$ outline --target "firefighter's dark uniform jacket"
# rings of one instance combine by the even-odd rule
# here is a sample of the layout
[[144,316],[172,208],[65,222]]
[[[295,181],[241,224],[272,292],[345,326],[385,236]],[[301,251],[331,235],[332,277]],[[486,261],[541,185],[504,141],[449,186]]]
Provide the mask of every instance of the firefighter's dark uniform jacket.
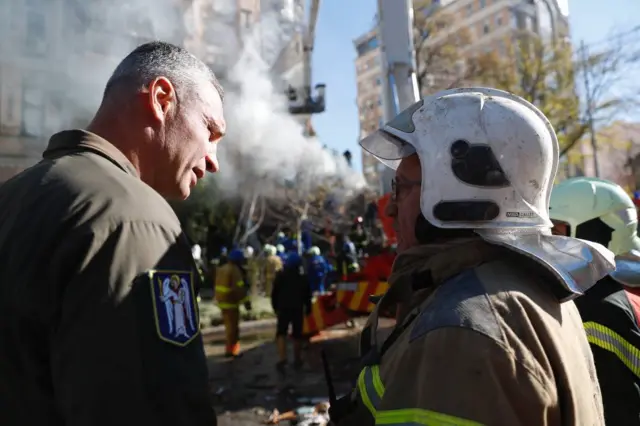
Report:
[[311,307],[312,295],[308,277],[297,267],[286,267],[277,273],[274,282],[271,298],[272,308],[276,311],[286,310],[293,311],[299,310],[301,312],[305,310],[310,313]]
[[[361,346],[364,366],[358,379],[351,408],[339,408],[339,425],[460,425],[525,426],[603,426],[602,403],[591,352],[574,302],[559,303],[549,290],[550,278],[540,266],[480,240],[471,239],[444,244],[416,247],[398,255],[390,282],[390,291],[380,300],[362,333]],[[378,314],[394,298],[406,304],[399,316],[396,329],[385,342],[374,342]]]
[[640,425],[640,289],[623,286],[609,276],[601,280],[581,297],[575,301],[582,317],[585,329],[593,354],[603,399],[606,425]]
[[[122,153],[107,141],[91,133],[76,130],[59,133],[52,137],[40,163],[16,176],[0,187],[0,312],[0,426],[90,426],[189,425],[212,426],[216,421],[210,400],[206,359],[200,334],[195,298],[199,285],[199,275],[177,217],[167,202],[150,187],[140,180],[135,169]],[[172,333],[168,302],[185,308],[180,337]]]

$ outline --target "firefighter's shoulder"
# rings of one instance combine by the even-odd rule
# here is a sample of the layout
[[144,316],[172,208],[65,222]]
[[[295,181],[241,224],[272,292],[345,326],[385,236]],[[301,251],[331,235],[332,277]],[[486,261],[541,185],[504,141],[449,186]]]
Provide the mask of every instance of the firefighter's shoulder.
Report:
[[513,345],[512,332],[521,337],[531,323],[548,323],[550,329],[559,325],[553,313],[560,309],[560,304],[548,290],[548,285],[526,270],[502,260],[495,260],[464,271],[445,281],[423,305],[411,329],[409,341],[414,342],[437,330],[445,328],[472,331],[482,335],[506,347]]
[[451,333],[456,329],[465,329],[476,332],[496,341],[502,341],[502,334],[499,321],[491,301],[491,296],[488,292],[486,284],[479,276],[478,270],[475,268],[466,270],[459,274],[447,280],[436,289],[434,293],[425,303],[420,310],[411,328],[408,341],[409,344],[418,343],[433,331],[447,328]]
[[[381,423],[401,415],[408,415],[404,422],[420,420],[461,425],[496,424],[545,424],[544,411],[555,406],[555,399],[547,391],[554,388],[554,380],[541,365],[544,352],[539,360],[526,345],[526,340],[534,338],[531,331],[522,339],[516,330],[525,330],[527,302],[520,302],[519,288],[528,284],[508,282],[527,280],[527,276],[497,260],[466,270],[447,280],[423,303],[409,329],[383,357],[380,367],[380,381],[384,389],[375,419]],[[513,403],[534,420],[530,423],[514,409]],[[456,389],[455,397],[442,389],[445,382]]]

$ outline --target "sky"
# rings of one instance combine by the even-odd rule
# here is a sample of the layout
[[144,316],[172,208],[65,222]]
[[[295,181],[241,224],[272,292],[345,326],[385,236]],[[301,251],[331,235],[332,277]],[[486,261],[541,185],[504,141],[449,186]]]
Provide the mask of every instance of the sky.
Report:
[[[322,143],[341,152],[348,149],[353,153],[355,168],[361,169],[360,150],[358,146],[359,125],[356,101],[355,60],[356,54],[353,40],[373,27],[377,4],[377,0],[323,0],[318,19],[313,61],[313,75],[314,83],[325,83],[327,87],[326,111],[313,117],[313,125]],[[638,25],[640,13],[640,0],[560,0],[561,7],[568,5],[572,38],[577,43],[583,41],[588,44],[598,42],[604,39],[613,31]]]

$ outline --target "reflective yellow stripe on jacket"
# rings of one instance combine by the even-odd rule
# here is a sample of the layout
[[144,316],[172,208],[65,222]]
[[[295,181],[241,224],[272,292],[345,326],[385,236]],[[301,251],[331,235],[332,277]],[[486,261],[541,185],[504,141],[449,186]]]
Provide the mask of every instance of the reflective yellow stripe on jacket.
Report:
[[415,408],[390,410],[378,410],[385,392],[385,388],[380,376],[379,370],[379,366],[375,365],[370,367],[365,367],[360,373],[357,384],[360,398],[362,402],[367,408],[375,419],[375,425],[412,426],[482,426],[479,423],[444,414],[422,409]]
[[[246,297],[238,303],[233,303],[217,302],[218,307],[221,309],[233,309],[238,307],[242,303],[249,299]],[[226,286],[218,285],[220,286],[215,286],[215,292],[221,294],[228,293],[232,291],[232,289]],[[241,281],[236,282],[236,286],[240,287],[244,287],[244,283],[245,282]]]
[[610,352],[616,355],[624,365],[628,367],[636,376],[640,378],[640,349],[635,347],[621,336],[609,328],[595,322],[585,322],[584,327],[587,335],[588,341],[592,344]]

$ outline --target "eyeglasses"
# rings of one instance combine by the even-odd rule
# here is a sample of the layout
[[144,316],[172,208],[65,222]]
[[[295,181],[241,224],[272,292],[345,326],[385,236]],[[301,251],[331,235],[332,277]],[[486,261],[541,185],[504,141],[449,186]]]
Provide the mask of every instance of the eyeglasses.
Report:
[[421,185],[422,182],[419,180],[403,180],[399,181],[394,177],[391,182],[391,201],[395,202],[398,198],[399,187],[400,188],[402,187],[409,188],[416,185]]

